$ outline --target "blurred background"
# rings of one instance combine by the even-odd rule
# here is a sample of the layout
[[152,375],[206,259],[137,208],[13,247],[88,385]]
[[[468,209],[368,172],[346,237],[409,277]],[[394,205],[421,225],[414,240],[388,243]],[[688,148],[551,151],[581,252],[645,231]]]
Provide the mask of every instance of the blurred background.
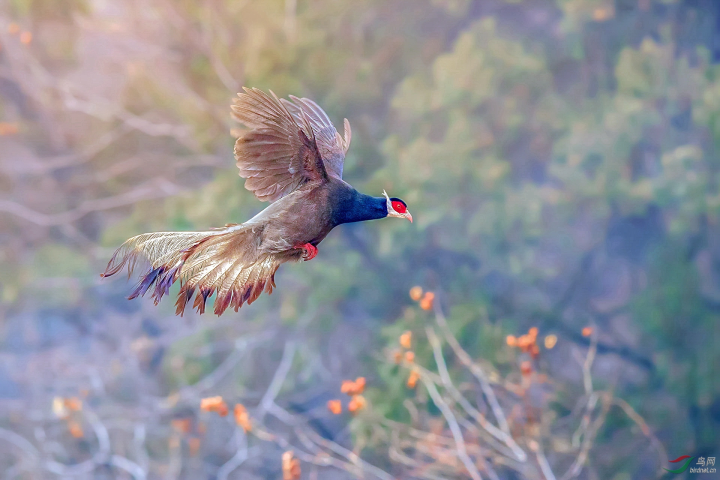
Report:
[[[720,453],[720,376],[720,3],[715,0],[204,0],[5,0],[0,3],[0,470],[2,478],[238,478],[364,478],[655,479],[679,455],[714,457]],[[231,152],[238,125],[231,122],[229,104],[242,85],[313,98],[340,127],[347,116],[354,132],[343,177],[361,191],[379,196],[383,189],[407,202],[416,222],[383,221],[339,227],[323,242],[315,261],[280,268],[276,292],[235,313],[175,316],[172,301],[126,300],[135,280],[99,278],[114,249],[129,236],[152,231],[205,229],[243,221],[265,207],[243,188]],[[216,396],[246,406],[252,425],[199,408],[202,398]],[[341,381],[366,378],[350,414]],[[328,404],[341,399],[342,414]]]

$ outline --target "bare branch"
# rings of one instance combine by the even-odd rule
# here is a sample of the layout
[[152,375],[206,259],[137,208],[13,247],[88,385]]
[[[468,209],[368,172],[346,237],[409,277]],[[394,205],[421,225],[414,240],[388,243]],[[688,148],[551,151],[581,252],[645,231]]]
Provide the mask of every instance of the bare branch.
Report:
[[424,375],[421,375],[421,380],[426,387],[433,401],[445,418],[455,441],[457,449],[457,454],[473,480],[481,480],[482,478],[479,472],[468,456],[464,439],[456,418],[452,411],[439,393],[433,382]]
[[172,196],[182,192],[181,188],[163,179],[158,179],[133,190],[115,196],[83,202],[80,206],[72,210],[58,214],[44,214],[31,209],[13,201],[0,200],[0,210],[40,226],[46,227],[70,223],[78,220],[91,212],[108,210],[134,204],[141,201]]
[[477,363],[473,362],[470,356],[461,346],[448,327],[447,322],[438,301],[434,303],[434,309],[436,321],[442,330],[446,340],[460,360],[478,380],[502,432],[504,433],[503,441],[512,449],[519,461],[523,462],[527,460],[527,455],[516,443],[511,437],[508,423],[495,394],[483,370]]
[[234,456],[224,464],[220,468],[217,473],[217,480],[226,480],[230,473],[241,465],[248,457],[248,452],[247,437],[241,428],[235,428],[235,438],[237,443],[239,444],[236,452]]
[[290,369],[295,354],[296,346],[295,342],[291,341],[287,341],[284,348],[282,357],[279,365],[267,390],[260,403],[260,407],[259,421],[262,422],[266,413],[279,393]]

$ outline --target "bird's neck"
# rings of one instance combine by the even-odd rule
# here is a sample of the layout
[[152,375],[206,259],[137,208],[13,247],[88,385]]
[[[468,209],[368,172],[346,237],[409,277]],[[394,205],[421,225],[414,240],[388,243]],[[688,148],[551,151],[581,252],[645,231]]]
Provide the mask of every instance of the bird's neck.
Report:
[[341,195],[333,213],[333,220],[336,225],[355,222],[385,218],[388,214],[387,207],[387,200],[383,197],[374,197],[357,192],[354,190],[344,195]]

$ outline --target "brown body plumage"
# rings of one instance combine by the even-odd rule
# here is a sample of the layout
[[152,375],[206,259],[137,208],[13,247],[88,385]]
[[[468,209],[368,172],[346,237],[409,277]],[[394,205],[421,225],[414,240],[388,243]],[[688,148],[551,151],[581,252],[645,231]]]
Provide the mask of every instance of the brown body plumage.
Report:
[[129,239],[115,252],[102,276],[111,276],[127,266],[131,273],[139,257],[149,260],[151,265],[129,298],[143,295],[154,286],[152,295],[157,303],[179,279],[181,286],[176,305],[178,314],[182,314],[188,302],[195,296],[193,306],[202,314],[208,298],[216,293],[214,312],[220,316],[229,306],[237,310],[244,302],[251,303],[264,291],[273,292],[275,272],[283,262],[313,258],[317,246],[334,227],[342,223],[394,216],[413,219],[404,209],[404,202],[398,199],[368,197],[358,192],[341,178],[343,162],[351,137],[349,123],[345,119],[345,136],[341,137],[320,107],[310,100],[291,97],[292,102],[268,95],[256,89],[245,89],[246,93],[239,94],[232,108],[236,118],[250,129],[236,141],[235,154],[240,175],[247,179],[245,185],[258,199],[274,202],[247,222],[205,232],[164,232],[143,234]]

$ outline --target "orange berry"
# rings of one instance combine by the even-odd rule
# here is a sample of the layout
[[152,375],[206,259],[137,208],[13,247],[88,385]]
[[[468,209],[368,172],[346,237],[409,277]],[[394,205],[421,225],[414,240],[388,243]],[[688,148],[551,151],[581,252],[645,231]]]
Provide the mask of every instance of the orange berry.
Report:
[[365,408],[367,403],[365,398],[361,395],[354,395],[348,405],[348,411],[354,414],[358,411]]
[[539,347],[535,344],[533,344],[530,348],[530,353],[533,358],[537,358],[539,355],[540,351]]
[[511,347],[514,347],[518,345],[518,341],[516,337],[513,335],[508,335],[506,338],[506,344]]
[[242,427],[245,433],[246,433],[252,430],[252,426],[249,415],[246,408],[241,404],[236,404],[234,408],[234,415],[235,421],[238,426]]
[[408,378],[407,383],[407,387],[410,388],[415,388],[416,384],[420,377],[419,373],[415,370],[412,370]]
[[82,426],[76,421],[72,421],[68,422],[68,428],[71,435],[75,438],[80,438],[84,436],[84,432]]
[[533,327],[529,329],[528,334],[530,337],[534,339],[538,337],[537,336],[539,332],[537,327]]
[[422,298],[423,290],[420,286],[415,286],[410,289],[409,293],[410,297],[413,301],[418,301]]
[[72,397],[64,400],[64,403],[66,407],[70,410],[74,411],[78,411],[82,410],[82,401],[76,397]]
[[336,399],[327,402],[327,407],[330,412],[335,415],[338,415],[342,413],[342,404],[340,400]]
[[435,296],[433,292],[426,292],[424,296],[422,298],[420,302],[420,307],[424,310],[430,310],[433,308],[434,300]]
[[364,389],[366,385],[366,381],[365,377],[359,377],[355,379],[356,390],[356,394],[364,393]]
[[224,417],[230,412],[227,405],[220,395],[215,397],[210,397],[202,399],[200,407],[202,411],[215,412]]
[[410,331],[405,331],[399,338],[399,342],[402,347],[406,349],[410,349],[411,348],[412,336],[412,332]]
[[524,375],[529,375],[532,371],[532,366],[531,362],[526,360],[526,361],[521,362],[520,367],[521,373]]
[[349,380],[344,380],[341,385],[341,392],[350,395],[357,395],[363,392],[366,384],[366,379],[363,377],[358,377],[355,381]]
[[590,336],[593,332],[593,328],[588,326],[582,329],[582,334],[585,338],[586,337]]
[[415,359],[415,353],[412,351],[407,351],[404,356],[405,360],[409,363],[413,363]]
[[183,418],[179,419],[174,419],[171,421],[171,425],[176,431],[184,433],[189,433],[191,426],[191,420],[188,418]]
[[351,394],[350,392],[354,390],[354,382],[351,380],[344,380],[341,385],[341,393],[344,393],[349,395]]
[[294,458],[294,453],[290,450],[283,453],[282,458],[282,464],[283,480],[299,480],[301,475],[301,470],[299,460]]
[[26,45],[32,42],[32,33],[28,31],[25,31],[20,34],[20,42]]
[[200,406],[201,410],[207,411],[211,411],[216,408],[224,402],[221,396],[216,396],[214,397],[208,397],[201,399],[201,403]]

